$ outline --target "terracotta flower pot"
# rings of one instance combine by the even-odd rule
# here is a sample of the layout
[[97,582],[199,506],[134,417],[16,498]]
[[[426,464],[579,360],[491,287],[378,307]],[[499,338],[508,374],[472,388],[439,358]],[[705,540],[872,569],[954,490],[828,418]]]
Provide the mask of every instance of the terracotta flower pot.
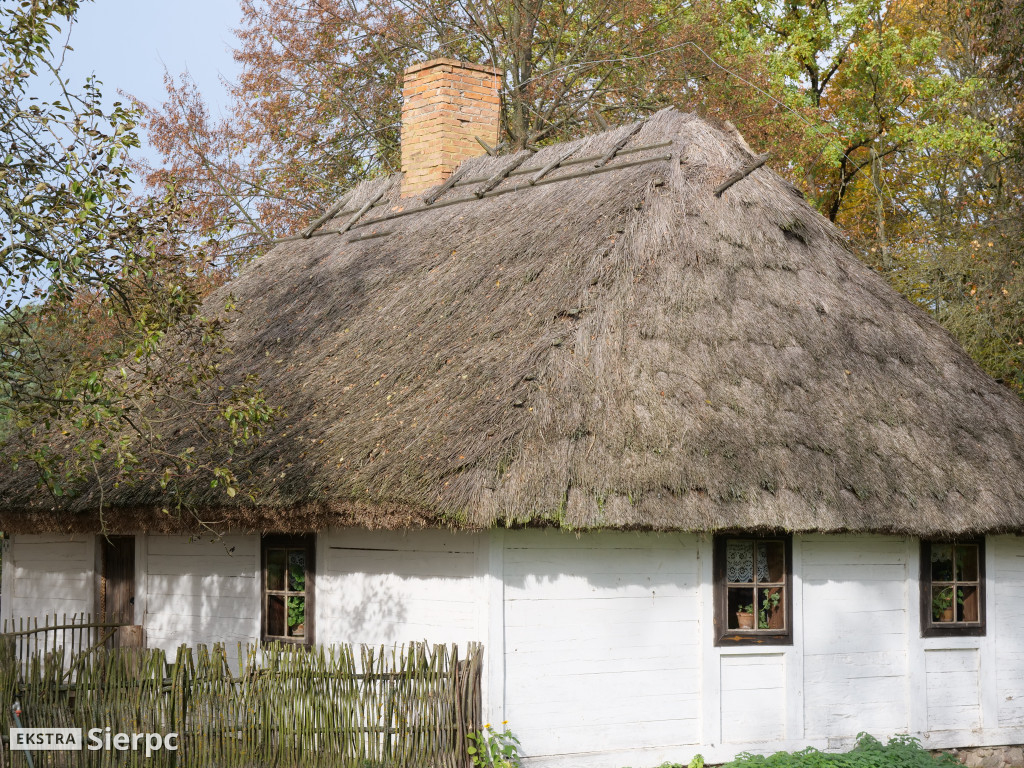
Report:
[[941,617],[941,621],[945,622],[949,622],[953,621],[953,608],[951,607],[942,611]]
[[738,628],[743,629],[754,629],[754,613],[736,612]]

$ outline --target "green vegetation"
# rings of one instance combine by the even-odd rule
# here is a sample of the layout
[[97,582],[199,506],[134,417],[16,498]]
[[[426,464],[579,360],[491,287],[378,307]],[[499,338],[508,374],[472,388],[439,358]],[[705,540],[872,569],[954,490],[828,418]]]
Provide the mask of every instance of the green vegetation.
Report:
[[[940,620],[945,611],[952,609],[953,605],[953,588],[949,587],[935,594],[932,602],[933,620]],[[964,597],[963,590],[957,589],[957,605],[963,605]]]
[[521,764],[521,758],[519,754],[520,744],[519,740],[508,727],[505,720],[503,732],[494,730],[490,724],[486,724],[482,731],[467,734],[468,743],[467,752],[472,760],[474,768],[519,768]]
[[[865,733],[861,733],[854,748],[846,753],[826,753],[810,748],[795,752],[778,752],[769,756],[753,755],[745,752],[731,762],[725,764],[722,768],[957,768],[961,765],[953,756],[943,753],[932,753],[922,747],[917,739],[904,735],[895,736],[885,744]],[[705,760],[698,754],[687,766],[680,763],[665,763],[657,768],[703,768]]]
[[[289,597],[287,601],[288,625],[294,632],[296,628],[305,623],[305,597]],[[306,575],[303,566],[293,563],[289,567],[290,588],[297,591],[305,590],[305,581]]]
[[[61,76],[62,40],[79,10],[78,0],[42,0],[0,5],[0,147],[0,416],[3,471],[28,467],[42,489],[55,497],[73,494],[87,478],[100,486],[100,495],[128,479],[168,489],[172,499],[180,481],[198,476],[233,497],[241,487],[228,466],[232,453],[243,450],[275,415],[252,380],[233,386],[221,377],[222,357],[230,353],[223,335],[230,302],[214,318],[203,315],[202,301],[216,281],[207,245],[182,230],[181,196],[167,184],[141,199],[132,188],[127,154],[138,146],[137,111],[118,102],[106,111],[99,83],[91,78],[76,87]],[[167,412],[184,407],[196,418],[195,437],[174,441],[163,432]],[[51,98],[34,95],[49,86]]]

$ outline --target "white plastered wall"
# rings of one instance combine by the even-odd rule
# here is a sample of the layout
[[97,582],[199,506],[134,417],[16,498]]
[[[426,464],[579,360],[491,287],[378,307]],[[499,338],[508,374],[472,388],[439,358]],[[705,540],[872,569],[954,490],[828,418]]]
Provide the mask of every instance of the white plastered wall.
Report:
[[230,653],[240,643],[251,643],[259,640],[259,620],[260,560],[259,537],[255,535],[228,534],[213,540],[191,538],[187,536],[146,535],[137,537],[136,569],[143,572],[137,577],[136,621],[142,616],[147,644],[172,653],[180,645],[224,643]]
[[502,700],[489,711],[503,714],[521,737],[531,765],[601,768],[688,761],[698,751],[710,762],[723,762],[743,750],[768,753],[781,749],[846,749],[862,730],[882,739],[909,732],[931,748],[1024,742],[1024,538],[988,537],[986,550],[988,631],[983,638],[920,638],[919,545],[917,538],[873,535],[793,536],[793,645],[715,647],[713,640],[712,546],[710,538],[670,534],[569,534],[505,531],[499,569],[504,575]]
[[93,612],[94,592],[93,577],[95,557],[95,536],[85,534],[63,535],[52,534],[37,535],[14,535],[5,546],[3,557],[3,574],[0,589],[0,611],[4,619],[38,618],[41,624],[45,616],[79,615]]
[[907,692],[908,654],[910,638],[920,633],[911,627],[909,576],[909,540],[900,537],[868,536],[819,536],[798,536],[795,542],[801,553],[802,610],[795,623],[803,642],[803,737],[832,748],[849,747],[862,730],[882,739],[908,730]]
[[[442,531],[377,532],[341,528],[317,536],[316,620],[318,641],[388,644],[416,641],[485,643],[484,717],[497,725],[507,719],[535,766],[581,765],[593,768],[685,762],[698,750],[711,762],[724,761],[743,749],[764,752],[813,746],[825,749],[847,748],[861,730],[881,738],[909,731],[931,748],[1024,742],[1024,538],[992,535],[986,541],[986,636],[958,638],[920,638],[919,543],[916,538],[866,535],[793,536],[794,643],[790,646],[716,647],[713,642],[712,539],[688,534],[591,533],[579,536],[551,531],[495,531],[465,535]],[[213,543],[179,536],[137,536],[137,615],[145,625],[148,643],[171,650],[180,643],[253,641],[259,637],[259,536],[238,534]],[[92,611],[95,536],[15,536],[3,560],[3,614],[6,618]]]
[[333,529],[317,537],[316,614],[318,642],[344,642],[392,645],[420,641],[465,644],[470,641],[483,641],[487,632],[484,576],[485,536],[436,530],[398,532]]
[[702,630],[699,547],[696,536],[681,534],[594,533],[580,536],[552,531],[505,531],[503,537],[504,681],[502,707],[492,706],[493,717],[502,712],[535,764],[604,766],[653,765],[685,753],[701,739],[701,660]]

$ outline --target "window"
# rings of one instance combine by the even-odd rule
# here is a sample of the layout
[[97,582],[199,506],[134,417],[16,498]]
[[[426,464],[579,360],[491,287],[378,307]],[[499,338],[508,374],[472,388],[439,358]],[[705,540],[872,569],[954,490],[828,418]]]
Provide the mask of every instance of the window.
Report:
[[314,612],[315,536],[266,536],[262,541],[262,641],[276,641],[300,644],[312,644],[314,640]]
[[715,645],[792,644],[791,570],[791,540],[788,536],[760,537],[736,535],[716,537],[714,548]]
[[984,597],[984,540],[969,540],[948,542],[921,541],[921,612],[923,637],[985,635]]

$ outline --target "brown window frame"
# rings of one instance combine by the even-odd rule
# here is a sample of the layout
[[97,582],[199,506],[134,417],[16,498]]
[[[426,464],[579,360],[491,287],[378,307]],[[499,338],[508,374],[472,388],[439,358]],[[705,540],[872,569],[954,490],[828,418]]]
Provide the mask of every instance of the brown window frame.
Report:
[[[922,637],[961,637],[984,636],[987,628],[986,605],[985,538],[950,540],[930,540],[922,539],[920,543],[920,591],[921,633]],[[979,619],[975,622],[956,621],[950,622],[937,622],[933,619],[932,598],[934,583],[932,576],[931,557],[933,545],[950,545],[957,546],[972,545],[978,547],[978,567],[977,580],[958,580],[955,573],[952,581],[938,583],[949,584],[955,593],[961,583],[977,585],[978,613]]]
[[[263,643],[279,642],[303,646],[313,645],[315,641],[315,584],[316,580],[315,543],[315,533],[305,535],[266,535],[261,538],[261,548],[260,636]],[[287,595],[287,589],[280,591],[268,589],[268,576],[267,569],[268,551],[274,549],[305,549],[305,575],[303,595],[305,602],[304,632],[302,638],[273,635],[268,634],[269,611],[268,606],[269,596],[277,594]]]
[[[715,646],[777,645],[793,645],[793,600],[792,559],[792,538],[790,534],[767,535],[754,535],[741,533],[716,535],[713,544],[713,589]],[[756,627],[748,630],[730,629],[728,621],[728,590],[726,554],[727,546],[730,541],[751,541],[755,543],[769,541],[781,542],[784,547],[785,562],[783,588],[788,597],[784,601],[784,613],[785,629],[760,629]],[[753,586],[758,584],[755,565]]]

